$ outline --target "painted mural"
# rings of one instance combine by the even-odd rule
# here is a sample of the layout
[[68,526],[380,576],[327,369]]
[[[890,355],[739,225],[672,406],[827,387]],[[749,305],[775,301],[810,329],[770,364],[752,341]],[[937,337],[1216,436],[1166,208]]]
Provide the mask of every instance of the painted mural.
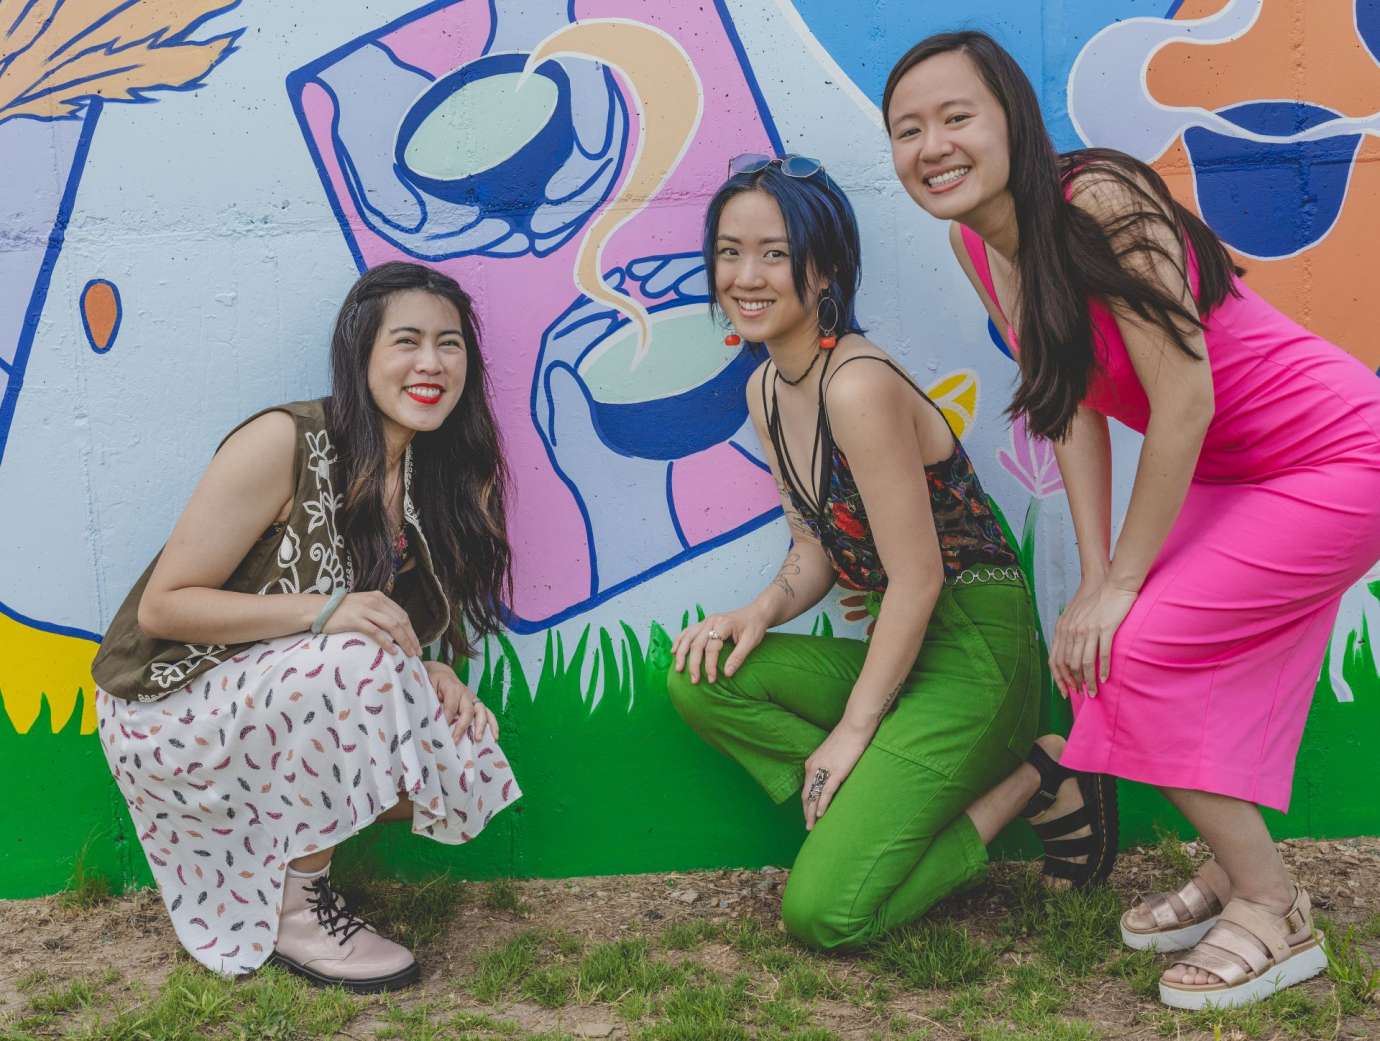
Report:
[[[1078,580],[1070,521],[1051,447],[1001,419],[1014,371],[951,260],[944,230],[918,212],[895,183],[877,106],[891,62],[922,34],[954,26],[952,5],[918,2],[903,20],[887,2],[578,0],[373,0],[332,7],[261,0],[29,0],[0,5],[0,153],[7,157],[0,276],[0,759],[11,798],[0,812],[0,898],[59,889],[77,854],[127,884],[148,877],[95,741],[88,666],[99,634],[172,523],[215,444],[242,417],[270,404],[325,392],[327,334],[337,301],[359,271],[389,258],[414,258],[448,271],[476,296],[516,495],[511,511],[517,583],[508,629],[461,672],[504,716],[505,746],[523,774],[524,804],[463,850],[369,835],[363,852],[407,874],[446,866],[468,875],[596,873],[787,861],[800,839],[797,807],[775,808],[684,728],[664,697],[667,637],[699,612],[743,603],[771,578],[787,536],[742,397],[753,360],[710,321],[699,243],[702,208],[734,153],[792,151],[819,157],[856,203],[864,239],[863,324],[914,371],[963,434],[1032,577],[1046,630]],[[1380,5],[1370,0],[1068,0],[1056,14],[1013,0],[973,0],[961,21],[993,31],[1032,73],[1060,147],[1107,144],[1143,157],[1224,237],[1264,296],[1376,369],[1380,356],[1364,307],[1380,198]],[[1346,595],[1322,673],[1290,817],[1273,821],[1281,835],[1376,833],[1363,739],[1380,731],[1380,682],[1372,640],[1380,625],[1380,568]],[[865,635],[866,599],[841,589],[800,628]],[[1157,795],[1128,791],[1127,831],[1136,840],[1166,811]],[[1136,442],[1117,434],[1115,507],[1125,508]]]

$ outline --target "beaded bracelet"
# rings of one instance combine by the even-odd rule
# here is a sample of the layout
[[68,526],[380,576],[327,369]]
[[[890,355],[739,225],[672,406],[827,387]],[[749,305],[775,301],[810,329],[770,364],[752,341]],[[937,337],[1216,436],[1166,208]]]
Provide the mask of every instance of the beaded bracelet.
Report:
[[320,634],[331,617],[348,594],[348,589],[342,586],[333,592],[311,626],[311,631],[315,636]]

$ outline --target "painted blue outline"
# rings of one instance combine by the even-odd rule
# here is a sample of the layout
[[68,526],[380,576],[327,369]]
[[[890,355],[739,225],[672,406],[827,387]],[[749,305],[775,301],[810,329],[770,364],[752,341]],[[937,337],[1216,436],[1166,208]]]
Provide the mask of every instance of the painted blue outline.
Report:
[[761,91],[749,60],[737,31],[735,22],[727,9],[725,0],[715,0],[715,8],[719,15],[727,38],[736,55],[747,86],[754,100],[764,128],[776,155],[784,154],[784,148],[764,96]]
[[585,613],[597,606],[686,562],[738,539],[779,518],[783,512],[779,505],[738,526],[710,539],[622,581],[587,600],[575,604],[557,613],[538,620],[525,620],[513,615],[507,607],[503,608],[502,616],[505,626],[520,635],[528,635],[542,631]]
[[7,606],[4,602],[0,602],[0,614],[20,624],[32,629],[50,634],[85,639],[98,644],[103,640],[101,635],[83,629],[37,620],[24,615]]
[[[378,46],[391,56],[391,50],[380,42],[388,34],[465,0],[436,0],[346,42],[287,74],[284,84],[304,142],[356,267],[362,274],[367,268],[355,231],[340,199],[336,197],[323,153],[312,134],[301,100],[304,89],[312,82],[330,96],[335,110],[331,120],[331,143],[342,170],[350,200],[363,215],[373,214],[386,226],[398,229],[398,225],[356,196],[355,184],[362,184],[354,173],[345,174],[349,156],[338,136],[340,99],[318,75],[346,56],[365,46]],[[564,247],[581,224],[588,222],[606,204],[618,181],[615,177],[591,209],[539,236],[552,244],[540,247],[529,225],[528,245],[513,253],[488,252],[513,233],[511,228],[479,247],[465,250],[460,256],[482,256],[497,260],[512,256],[544,257]],[[557,207],[580,194],[606,174],[609,163],[620,165],[626,158],[626,130],[624,144],[617,155],[611,155],[581,184],[575,187],[569,195],[552,199],[543,194],[544,204]],[[627,103],[610,70],[601,68],[607,87],[626,128],[629,120]],[[368,228],[397,251],[424,264],[433,264],[444,258],[424,256],[372,228]],[[495,38],[498,22],[497,0],[489,0],[490,31],[479,57],[487,56]],[[473,231],[473,225],[426,236],[427,242],[439,243]],[[609,107],[602,147],[608,150],[614,138],[615,107]],[[599,153],[584,150],[577,132],[573,137],[573,150],[586,158],[596,158]],[[415,185],[399,172],[398,180],[416,194]],[[569,0],[569,18],[574,21],[574,0]],[[761,101],[749,74],[749,86]],[[400,230],[415,234],[421,227]],[[768,130],[774,139],[774,127]]]
[[8,437],[32,346],[46,301],[52,277],[62,246],[98,119],[104,103],[101,99],[91,99],[82,114],[83,126],[74,149],[71,167],[48,240],[47,246],[21,327],[19,339],[13,359],[9,366],[9,380],[0,403],[0,463],[3,459]]
[[[741,538],[782,515],[778,505],[733,528],[603,590],[598,590],[598,564],[591,522],[578,490],[558,466],[538,419],[538,390],[546,375],[557,366],[571,367],[566,362],[556,362],[539,372],[534,370],[529,419],[534,424],[554,474],[567,488],[582,518],[589,557],[590,583],[588,597],[552,615],[537,619],[521,619],[506,604],[500,613],[505,627],[518,634],[535,634],[581,614],[689,560]],[[318,146],[302,102],[304,90],[313,83],[331,95],[337,112],[332,121],[332,135],[339,110],[338,101],[318,74],[364,44],[375,42],[398,29],[452,5],[459,0],[434,0],[384,25],[348,41],[285,75],[285,88],[304,143],[321,182],[326,199],[357,269],[362,272],[367,268],[354,228],[333,185],[322,151]],[[780,135],[725,0],[715,0],[714,9],[738,64],[764,132],[776,153],[783,151]],[[490,34],[481,53],[487,53],[493,42],[498,20],[497,0],[488,0],[491,21]],[[707,300],[707,296],[691,294],[664,306],[682,306]],[[763,463],[729,439],[727,443],[760,469],[768,470]],[[585,301],[579,297],[550,324],[553,328]],[[613,92],[627,118],[627,103],[620,89]],[[678,520],[672,510],[672,521],[684,542]],[[570,19],[575,22],[575,2],[570,0]],[[670,291],[680,292],[680,281]],[[540,367],[540,352],[534,362]],[[410,251],[394,246],[405,255]]]
[[1173,0],[1167,13],[1164,18],[1169,19],[1173,19],[1185,0]]
[[766,473],[770,473],[770,466],[755,456],[744,446],[739,443],[735,440],[730,439],[727,443],[749,462],[756,467]]
[[[205,86],[207,77],[224,61],[239,50],[234,44],[247,30],[239,29],[195,42],[203,46],[223,41],[230,41],[218,58],[197,79],[181,84],[155,84],[127,90],[128,96],[107,102],[121,104],[147,104],[156,102],[159,98],[146,96],[153,92],[191,92]],[[25,103],[107,77],[114,72],[124,72],[139,66],[132,65],[117,69],[106,69],[81,79],[68,81],[20,96],[12,104]],[[56,117],[25,115],[8,118],[28,118],[45,121],[73,118],[92,104],[106,101],[96,94],[76,96],[69,102],[70,114]],[[71,58],[42,77],[44,81],[90,52],[118,55],[136,45],[138,41],[119,46],[111,44],[97,45]]]
[[674,532],[685,551],[691,548],[681,526],[675,506],[673,484],[673,473],[676,460],[670,460],[666,465],[665,492],[668,512]]
[[[89,280],[79,293],[78,298],[83,330],[89,345],[96,354],[103,355],[109,352],[117,339],[123,316],[123,303],[119,287],[109,279],[98,277]],[[107,285],[112,291],[115,302],[115,319],[105,347],[98,346],[92,332],[86,310],[85,303],[86,295],[94,285]]]

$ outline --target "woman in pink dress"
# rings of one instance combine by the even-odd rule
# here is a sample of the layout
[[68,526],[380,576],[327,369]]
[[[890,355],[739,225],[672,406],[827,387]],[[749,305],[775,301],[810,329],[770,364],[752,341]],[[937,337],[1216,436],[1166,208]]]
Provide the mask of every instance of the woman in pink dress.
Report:
[[[1182,891],[1149,897],[1123,916],[1122,936],[1132,947],[1181,952],[1160,979],[1161,1000],[1180,1008],[1245,1004],[1320,972],[1327,962],[1305,892],[1291,881],[1257,807],[1288,808],[1296,754],[1339,599],[1380,557],[1380,382],[1358,361],[1288,319],[1244,285],[1224,246],[1147,165],[1121,153],[1096,148],[1056,155],[1029,82],[1013,59],[984,33],[961,32],[929,37],[903,56],[890,75],[882,103],[898,175],[910,196],[931,216],[951,221],[951,243],[975,290],[1020,362],[1020,382],[1009,410],[1054,442],[1079,544],[1082,584],[1057,625],[1050,662],[1060,690],[1074,701],[1075,723],[1058,763],[1038,763],[1042,788],[1058,788],[1069,770],[1099,772],[1158,786],[1209,842],[1216,857]],[[1111,538],[1108,416],[1145,434],[1129,508],[1114,548]],[[1033,772],[1027,764],[1010,781],[1014,800]]]

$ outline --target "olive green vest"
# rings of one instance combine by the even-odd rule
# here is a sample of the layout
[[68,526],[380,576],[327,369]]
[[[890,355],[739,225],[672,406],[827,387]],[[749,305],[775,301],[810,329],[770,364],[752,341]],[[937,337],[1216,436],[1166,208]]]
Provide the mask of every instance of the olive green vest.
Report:
[[[344,499],[337,455],[326,428],[323,399],[275,406],[247,419],[236,430],[266,412],[282,410],[293,417],[297,429],[292,510],[285,522],[271,526],[249,551],[222,588],[229,591],[267,595],[283,593],[329,593],[353,586],[353,569],[335,521]],[[107,693],[127,700],[156,701],[184,687],[201,674],[254,645],[197,645],[152,638],[141,631],[137,619],[140,601],[159,556],[155,557],[123,602],[103,640],[91,670],[98,686]],[[417,566],[401,574],[390,596],[405,609],[422,644],[437,640],[450,624],[450,610],[432,564],[429,549],[411,494],[411,448],[405,460],[403,514]]]

